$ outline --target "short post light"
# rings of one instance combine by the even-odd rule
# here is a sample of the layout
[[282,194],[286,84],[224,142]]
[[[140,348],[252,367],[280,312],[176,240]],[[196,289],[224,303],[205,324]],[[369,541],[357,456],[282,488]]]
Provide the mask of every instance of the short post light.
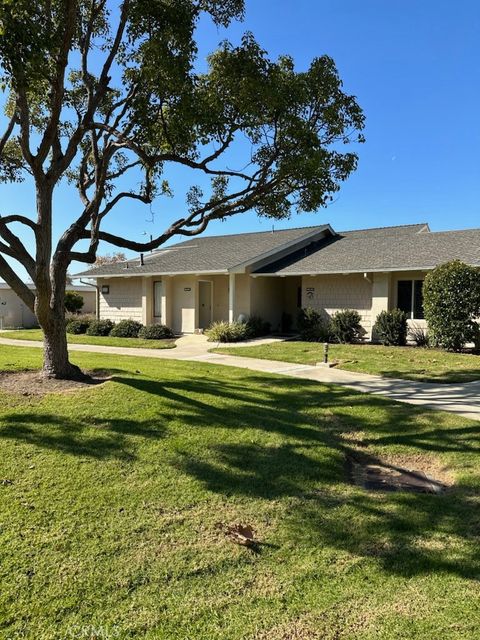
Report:
[[323,360],[324,364],[327,364],[328,362],[328,354],[329,344],[330,343],[326,342],[324,344],[323,356]]

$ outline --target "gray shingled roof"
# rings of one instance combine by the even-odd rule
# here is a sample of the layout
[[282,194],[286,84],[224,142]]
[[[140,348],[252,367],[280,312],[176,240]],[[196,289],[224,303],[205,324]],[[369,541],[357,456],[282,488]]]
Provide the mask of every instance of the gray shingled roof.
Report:
[[471,265],[480,265],[480,229],[440,232],[431,232],[425,229],[417,229],[415,233],[403,233],[401,229],[385,228],[377,229],[342,232],[328,240],[311,245],[303,250],[290,255],[287,259],[272,263],[257,272],[272,274],[276,273],[284,275],[326,273],[419,270],[428,269],[454,259],[459,259]]
[[330,229],[329,225],[316,226],[275,231],[204,237],[199,237],[164,248],[144,256],[144,265],[141,265],[139,259],[113,264],[107,264],[76,275],[90,277],[98,277],[116,275],[127,275],[189,273],[224,272],[248,261],[254,261],[260,256],[276,249],[280,250],[284,246],[301,239]]
[[[427,224],[418,224],[343,232],[319,240],[315,235],[331,229],[328,225],[275,231],[194,238],[145,255],[143,266],[138,259],[115,264],[104,265],[77,275],[89,277],[97,277],[129,275],[222,272],[226,273],[241,264],[255,261],[258,257],[283,248],[293,243],[292,252],[288,257],[275,261],[275,254],[269,266],[258,269],[255,273],[289,275],[300,274],[385,271],[421,269],[428,269],[452,259],[460,259],[472,265],[480,265],[480,229],[442,232],[430,232]],[[312,236],[312,241],[308,246],[296,250],[295,243]]]

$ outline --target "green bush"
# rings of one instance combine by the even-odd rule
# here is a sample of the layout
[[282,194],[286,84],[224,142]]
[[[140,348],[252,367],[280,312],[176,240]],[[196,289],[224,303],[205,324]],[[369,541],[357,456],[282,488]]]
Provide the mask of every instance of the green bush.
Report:
[[64,305],[66,311],[72,313],[79,313],[84,305],[84,298],[78,292],[72,291],[65,291],[65,298]]
[[115,324],[110,320],[106,319],[104,320],[95,320],[90,323],[85,333],[90,336],[109,336]]
[[138,337],[139,332],[143,325],[137,321],[131,320],[122,320],[113,327],[110,334],[112,337],[129,338],[134,338]]
[[311,342],[322,341],[328,341],[329,337],[328,327],[326,325],[321,314],[313,309],[311,308],[304,308],[299,311],[297,322],[298,331],[302,340]]
[[138,337],[143,339],[150,340],[156,340],[169,339],[174,338],[174,334],[172,330],[168,327],[160,324],[145,326],[140,329],[138,333]]
[[361,337],[363,330],[360,323],[362,319],[356,310],[347,309],[336,312],[332,317],[330,323],[329,330],[332,340],[341,343],[352,343],[356,341]]
[[91,320],[85,319],[71,319],[66,324],[66,332],[70,334],[78,335],[86,333],[89,327]]
[[386,346],[402,346],[406,345],[407,335],[407,317],[405,313],[399,309],[394,309],[390,311],[382,311],[377,317],[373,329],[373,339]]
[[438,266],[426,276],[423,289],[425,315],[434,344],[451,351],[461,351],[467,343],[473,342],[479,344],[479,328],[475,319],[480,316],[480,268],[469,266],[457,260]]
[[230,323],[226,321],[220,321],[212,324],[206,332],[207,335],[210,342],[219,342],[223,343],[243,341],[251,337],[251,335],[247,323],[234,322]]
[[265,321],[259,316],[254,315],[249,318],[246,324],[250,335],[252,338],[259,337],[267,335],[271,332],[271,326],[269,322]]

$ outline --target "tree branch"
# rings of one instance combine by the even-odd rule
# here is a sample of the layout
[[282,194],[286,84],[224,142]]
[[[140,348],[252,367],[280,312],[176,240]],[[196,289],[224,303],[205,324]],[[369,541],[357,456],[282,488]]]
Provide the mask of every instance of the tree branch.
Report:
[[21,299],[34,314],[35,311],[35,295],[19,277],[1,254],[0,255],[0,275],[12,289]]

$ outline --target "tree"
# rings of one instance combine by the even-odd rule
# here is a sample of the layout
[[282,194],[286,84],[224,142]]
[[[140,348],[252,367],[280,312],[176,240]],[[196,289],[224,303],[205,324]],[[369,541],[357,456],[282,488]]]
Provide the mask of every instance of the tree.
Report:
[[96,255],[95,266],[101,266],[107,264],[111,264],[126,261],[126,256],[124,252],[119,251],[111,254],[100,255]]
[[[0,178],[4,181],[32,180],[36,190],[35,217],[13,213],[0,217],[0,274],[36,315],[44,333],[44,374],[55,377],[75,377],[81,372],[69,363],[65,332],[64,297],[67,270],[72,261],[94,264],[100,241],[139,252],[153,250],[175,235],[193,236],[204,231],[209,222],[252,210],[275,219],[288,217],[291,211],[313,211],[326,204],[357,165],[357,155],[341,145],[360,140],[365,118],[354,97],[345,93],[333,60],[325,55],[313,60],[307,71],[296,72],[291,58],[285,55],[273,62],[248,33],[237,47],[225,41],[208,59],[208,69],[201,73],[196,70],[195,28],[202,13],[222,27],[243,16],[243,0],[124,0],[116,3],[103,0],[0,0],[0,60],[5,98],[5,128],[0,141]],[[103,221],[123,199],[149,204],[157,197],[171,193],[164,175],[169,165],[178,165],[209,178],[211,184],[205,194],[192,177],[184,216],[168,225],[161,234],[143,243],[104,230]],[[67,180],[77,190],[82,209],[54,246],[52,238],[53,195],[60,182]],[[36,286],[35,295],[16,274],[10,260],[21,263]],[[231,148],[245,152],[245,162],[231,169],[226,159]],[[34,234],[35,254],[30,255],[17,228]],[[124,188],[127,178],[136,187],[140,187]]]
[[84,298],[78,292],[72,291],[66,291],[65,296],[65,311],[72,313],[77,313],[83,308],[84,304]]
[[424,310],[429,329],[435,343],[448,350],[460,351],[470,342],[480,345],[480,330],[477,320],[480,315],[480,269],[466,264],[458,260],[454,260],[437,267],[426,276],[423,289],[424,299]]

